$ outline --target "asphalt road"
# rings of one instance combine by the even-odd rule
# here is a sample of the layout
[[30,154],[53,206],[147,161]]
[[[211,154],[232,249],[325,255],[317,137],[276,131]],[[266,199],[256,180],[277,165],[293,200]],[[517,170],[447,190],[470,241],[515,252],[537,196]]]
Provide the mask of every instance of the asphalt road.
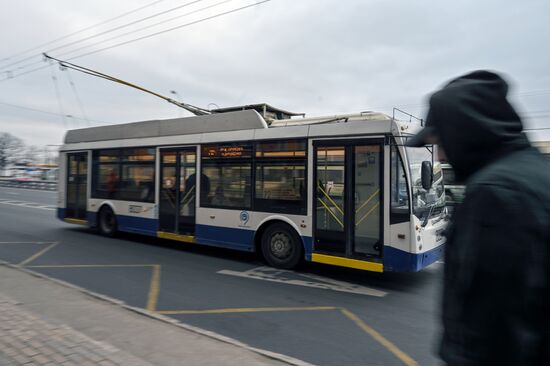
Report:
[[64,223],[55,218],[56,192],[0,188],[0,260],[19,265],[123,301],[133,306],[141,307],[173,317],[183,322],[220,333],[257,347],[288,355],[318,365],[439,365],[434,351],[437,346],[439,287],[443,267],[439,262],[419,273],[399,274],[377,274],[308,263],[296,271],[280,271],[268,268],[256,255],[132,235],[121,235],[115,238],[104,238],[87,228]]

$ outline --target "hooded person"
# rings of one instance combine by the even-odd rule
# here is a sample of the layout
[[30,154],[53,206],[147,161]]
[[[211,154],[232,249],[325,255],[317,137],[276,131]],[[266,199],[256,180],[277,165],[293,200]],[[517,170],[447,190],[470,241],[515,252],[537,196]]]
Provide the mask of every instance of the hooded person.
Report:
[[531,146],[523,131],[522,121],[507,99],[508,85],[498,74],[487,71],[475,71],[453,80],[431,96],[425,128],[409,140],[407,145],[417,147],[433,143],[439,145],[458,178],[466,182],[466,197],[453,216],[447,232],[442,310],[443,332],[439,353],[443,360],[449,365],[550,365],[550,167],[539,152]]

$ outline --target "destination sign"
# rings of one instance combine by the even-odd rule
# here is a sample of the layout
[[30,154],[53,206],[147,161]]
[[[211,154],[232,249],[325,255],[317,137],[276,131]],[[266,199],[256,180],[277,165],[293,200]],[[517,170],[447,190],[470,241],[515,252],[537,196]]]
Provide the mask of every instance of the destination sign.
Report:
[[247,145],[244,146],[240,145],[222,146],[224,145],[218,145],[214,146],[203,146],[203,157],[208,158],[247,158],[251,157],[251,146]]

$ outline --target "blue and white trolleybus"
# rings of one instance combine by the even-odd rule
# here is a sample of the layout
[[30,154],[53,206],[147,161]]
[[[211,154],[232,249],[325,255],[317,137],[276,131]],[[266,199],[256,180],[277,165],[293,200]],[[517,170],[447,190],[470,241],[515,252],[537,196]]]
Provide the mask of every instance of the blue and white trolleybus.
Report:
[[[136,233],[201,245],[209,245],[251,252],[260,251],[270,265],[281,268],[292,268],[303,260],[372,271],[418,271],[440,258],[445,240],[442,233],[446,224],[445,205],[441,171],[429,149],[404,147],[404,139],[421,127],[416,122],[401,122],[383,114],[370,112],[311,118],[290,118],[291,114],[265,105],[261,107],[221,110],[209,115],[88,128],[68,131],[61,149],[57,215],[63,221],[89,225],[105,235],[112,235],[117,231]],[[423,165],[434,168],[428,183],[422,173]]]

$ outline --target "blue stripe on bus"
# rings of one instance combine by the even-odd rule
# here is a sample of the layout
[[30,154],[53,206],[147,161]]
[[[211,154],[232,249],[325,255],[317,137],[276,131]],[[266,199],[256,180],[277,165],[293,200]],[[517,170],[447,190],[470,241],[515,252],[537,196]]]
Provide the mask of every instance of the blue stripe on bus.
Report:
[[254,239],[255,231],[253,230],[230,228],[196,224],[195,235],[197,243],[221,247],[234,249],[251,252],[255,250]]
[[66,215],[65,210],[67,209],[63,208],[59,208],[58,206],[57,211],[57,218],[61,220],[64,220],[66,216],[64,215]]
[[418,254],[406,252],[389,246],[384,246],[384,251],[383,262],[385,271],[413,272],[418,271],[427,266],[433,263],[442,257],[444,249],[444,245],[442,245],[423,253]]
[[130,216],[120,215],[116,216],[119,230],[127,232],[147,235],[152,236],[156,236],[158,227],[158,220],[154,219],[145,218]]
[[312,259],[313,246],[313,242],[312,237],[304,236],[302,236],[302,238],[304,245],[305,258],[307,261],[311,261]]
[[97,212],[93,212],[87,211],[86,215],[87,221],[89,226],[93,228],[97,226]]

